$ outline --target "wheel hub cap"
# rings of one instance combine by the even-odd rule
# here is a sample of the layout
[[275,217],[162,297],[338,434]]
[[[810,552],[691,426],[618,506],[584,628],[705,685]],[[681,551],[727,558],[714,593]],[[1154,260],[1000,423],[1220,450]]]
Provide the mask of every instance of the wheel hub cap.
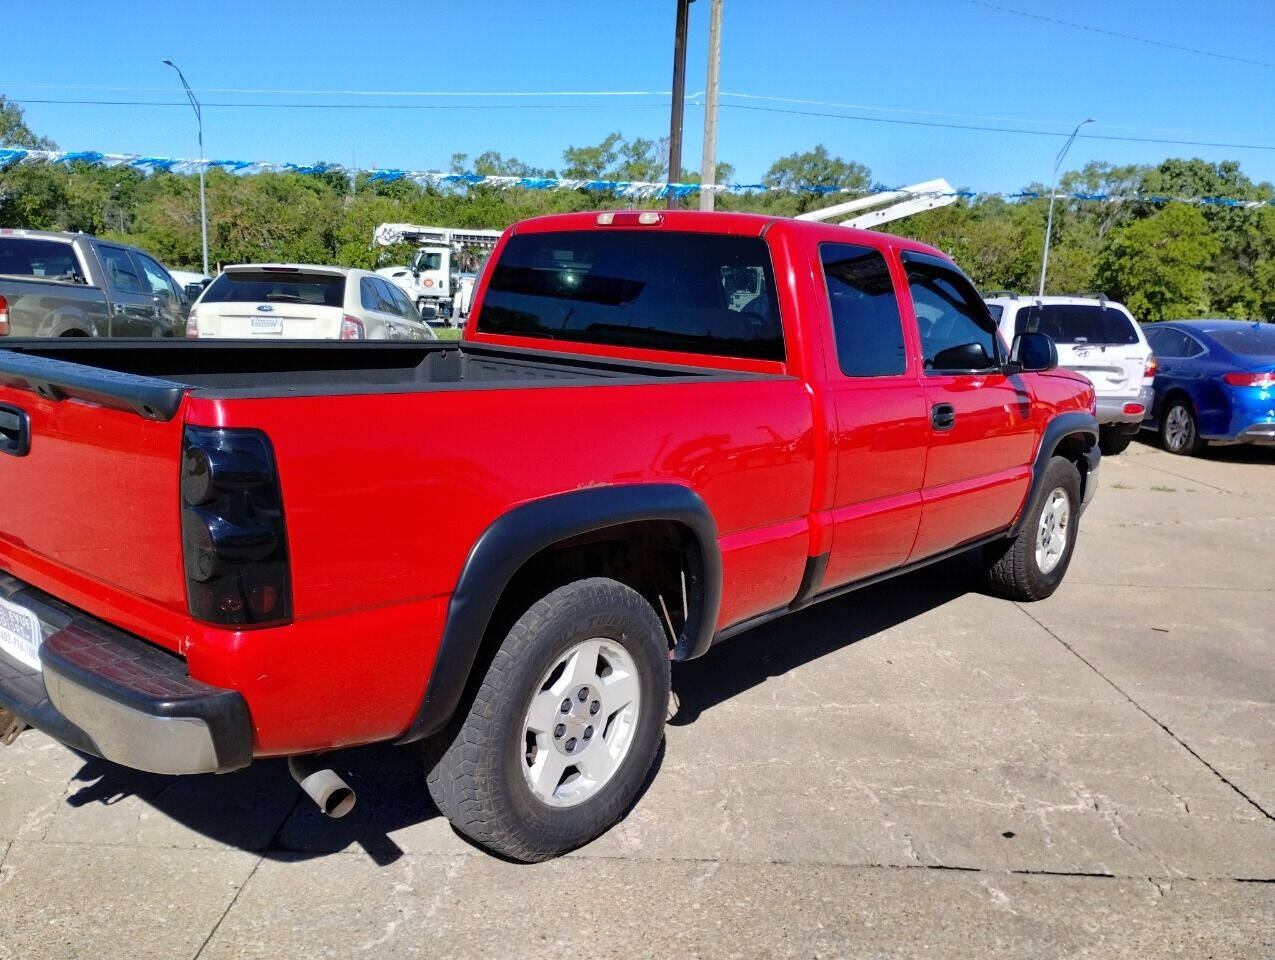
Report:
[[1061,488],[1055,488],[1048,496],[1041,514],[1037,532],[1035,557],[1038,568],[1042,574],[1048,574],[1054,570],[1064,554],[1068,542],[1071,505],[1066,492]]
[[1165,433],[1167,442],[1172,449],[1181,449],[1190,440],[1191,424],[1187,411],[1182,406],[1175,406],[1169,412],[1166,419]]
[[623,761],[631,745],[640,708],[640,687],[634,660],[616,640],[595,637],[572,646],[548,669],[531,701],[524,720],[522,770],[532,793],[545,804],[561,807],[577,805],[595,795],[608,782]]

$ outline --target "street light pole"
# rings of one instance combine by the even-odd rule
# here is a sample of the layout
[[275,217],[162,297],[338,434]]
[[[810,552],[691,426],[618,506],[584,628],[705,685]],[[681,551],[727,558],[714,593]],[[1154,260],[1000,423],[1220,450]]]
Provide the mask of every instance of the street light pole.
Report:
[[1044,239],[1044,246],[1038,296],[1044,295],[1055,198],[1059,170],[1062,162],[1077,136],[1079,131],[1084,125],[1094,122],[1091,117],[1078,124],[1072,132],[1057,155],[1053,175],[1053,181],[1050,191],[1050,199]]
[[209,275],[209,262],[206,206],[205,161],[202,137],[202,117],[201,106],[180,69],[170,60],[164,58],[161,62],[171,67],[177,72],[179,77],[197,118],[199,155],[200,210],[202,247],[203,271],[205,277]]

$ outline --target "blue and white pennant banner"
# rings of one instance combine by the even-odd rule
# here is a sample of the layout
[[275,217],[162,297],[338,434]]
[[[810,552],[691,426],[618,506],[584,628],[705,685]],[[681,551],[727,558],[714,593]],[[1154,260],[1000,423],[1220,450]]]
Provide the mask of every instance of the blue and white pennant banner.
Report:
[[[334,164],[304,164],[238,160],[200,160],[88,151],[54,151],[0,147],[0,170],[16,164],[88,164],[105,167],[127,167],[147,171],[159,170],[190,175],[215,168],[242,175],[271,172],[289,172],[301,174],[337,173],[349,177],[366,172],[369,182],[391,182],[405,180],[430,187],[462,187],[479,186],[499,188],[588,190],[637,199],[680,197],[703,190],[733,194],[776,192],[867,196],[879,193],[899,192],[902,188],[877,185],[868,190],[823,186],[772,187],[761,183],[698,184],[553,177],[527,177],[387,169],[363,169]],[[1275,201],[1217,197],[1187,197],[1163,195],[1054,192],[1056,199],[1110,203],[1147,203],[1159,205],[1172,202],[1238,208],[1256,208],[1275,206]],[[990,192],[955,190],[924,194],[924,196],[966,198],[998,198],[1009,201],[1049,198],[1049,191]]]

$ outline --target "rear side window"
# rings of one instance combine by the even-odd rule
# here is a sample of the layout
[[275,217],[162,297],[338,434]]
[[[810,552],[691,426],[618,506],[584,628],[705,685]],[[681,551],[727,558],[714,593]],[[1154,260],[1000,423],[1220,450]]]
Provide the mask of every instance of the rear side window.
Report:
[[1241,328],[1217,329],[1205,331],[1226,349],[1236,354],[1268,357],[1275,356],[1275,324],[1262,324]]
[[840,369],[848,377],[869,377],[899,375],[906,371],[906,356],[899,310],[894,288],[884,256],[877,250],[857,245],[825,243],[820,248]]
[[999,323],[1003,315],[1004,307],[1000,304],[987,304],[988,311],[994,320]]
[[1134,344],[1139,342],[1132,321],[1121,310],[1096,304],[1033,304],[1020,308],[1015,318],[1015,333],[1038,332],[1048,334],[1056,343],[1073,344]]
[[517,235],[510,238],[493,268],[477,325],[479,331],[560,340],[755,359],[783,360],[784,346],[769,251],[761,238],[659,231],[604,230]]
[[297,271],[263,271],[228,271],[221,274],[206,290],[201,301],[205,303],[230,302],[289,302],[336,307],[344,306],[345,279],[343,275]]
[[71,279],[81,275],[71,244],[63,242],[24,238],[0,238],[0,274],[4,274],[53,279]]

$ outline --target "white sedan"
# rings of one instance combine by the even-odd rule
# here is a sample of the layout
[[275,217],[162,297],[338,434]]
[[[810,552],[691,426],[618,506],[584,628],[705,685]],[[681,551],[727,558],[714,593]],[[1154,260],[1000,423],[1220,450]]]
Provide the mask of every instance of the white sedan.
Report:
[[229,266],[200,294],[187,320],[187,338],[253,339],[432,340],[437,338],[399,287],[372,272],[346,267],[291,264],[249,264]]

